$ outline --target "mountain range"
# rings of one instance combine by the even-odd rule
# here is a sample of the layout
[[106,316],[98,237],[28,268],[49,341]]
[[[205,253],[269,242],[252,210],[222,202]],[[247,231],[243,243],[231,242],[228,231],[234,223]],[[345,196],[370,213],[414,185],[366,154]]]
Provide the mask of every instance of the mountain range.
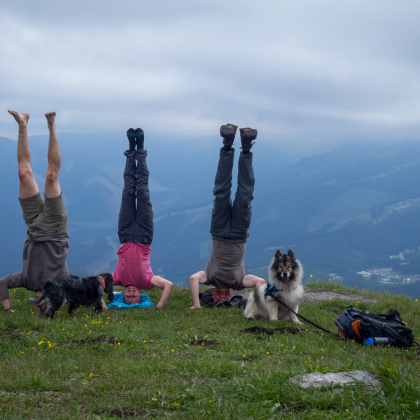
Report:
[[[311,275],[322,278],[334,273],[350,281],[357,271],[385,264],[388,256],[402,249],[420,247],[420,189],[417,182],[420,176],[420,141],[409,140],[392,143],[374,142],[356,142],[343,144],[333,150],[299,159],[286,153],[291,146],[283,143],[266,144],[258,138],[254,147],[255,197],[253,204],[253,216],[245,259],[246,271],[266,278],[267,267],[276,250],[292,249],[303,264],[307,279]],[[211,251],[210,223],[213,184],[221,141],[204,137],[188,143],[178,139],[150,139],[146,137],[151,195],[155,216],[155,233],[151,256],[152,269],[177,283],[187,285],[190,274],[204,268]],[[70,247],[68,263],[71,272],[82,275],[114,270],[118,245],[117,224],[123,181],[125,139],[108,134],[83,134],[61,133],[59,137],[62,154],[60,181],[69,215]],[[0,276],[20,270],[25,229],[18,200],[18,184],[15,140],[0,138],[0,223],[2,234]],[[29,140],[32,154],[32,167],[39,186],[42,192],[47,162],[48,136],[31,136]]]

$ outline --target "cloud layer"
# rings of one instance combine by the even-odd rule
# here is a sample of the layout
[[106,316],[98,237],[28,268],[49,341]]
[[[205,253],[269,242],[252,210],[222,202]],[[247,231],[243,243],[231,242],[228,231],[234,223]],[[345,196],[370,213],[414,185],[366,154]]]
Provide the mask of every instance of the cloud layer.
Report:
[[420,60],[418,46],[420,31],[418,20],[420,3],[410,0],[401,3],[385,0],[338,2],[331,0],[267,1],[261,2],[243,0],[217,1],[91,1],[53,2],[14,1],[2,6],[0,48],[0,109],[0,136],[17,137],[15,123],[6,111],[12,109],[31,114],[30,134],[46,133],[43,112],[57,110],[59,117],[59,131],[84,132],[120,131],[136,124],[155,134],[166,135],[174,132],[181,136],[216,133],[220,124],[230,121],[243,126],[254,126],[269,140],[289,144],[333,142],[348,140],[395,140],[418,136],[420,125]]

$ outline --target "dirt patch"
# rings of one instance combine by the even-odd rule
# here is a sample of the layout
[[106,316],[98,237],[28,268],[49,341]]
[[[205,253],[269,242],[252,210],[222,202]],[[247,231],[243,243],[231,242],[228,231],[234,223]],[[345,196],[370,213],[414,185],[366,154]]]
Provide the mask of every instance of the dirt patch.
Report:
[[[329,301],[337,299],[345,301],[352,301],[364,303],[378,303],[378,301],[373,299],[367,298],[363,296],[354,294],[350,294],[335,292],[319,289],[311,289],[309,290],[305,290],[304,296],[302,302],[325,301]],[[233,295],[237,295],[241,296],[245,299],[247,299],[249,295],[250,291],[232,291]]]
[[132,408],[128,408],[122,407],[124,408],[120,408],[112,410],[100,410],[93,412],[98,415],[105,414],[109,417],[125,418],[129,417],[130,418],[145,418],[147,417],[147,413],[138,409]]
[[221,344],[216,341],[212,341],[208,340],[203,339],[205,340],[195,340],[191,341],[190,345],[196,345],[210,347],[219,346],[217,345]]
[[256,327],[251,327],[241,331],[241,333],[263,334],[270,335],[270,336],[274,334],[274,333],[278,333],[282,335],[288,334],[292,334],[294,335],[300,333],[302,330],[298,328],[288,327],[277,328],[271,329],[267,329],[262,327],[254,326]]
[[14,328],[8,328],[4,329],[0,329],[0,337],[5,337],[13,339],[15,339],[21,336],[23,334],[20,334],[19,330],[18,330]]
[[59,343],[57,343],[57,346],[68,344],[71,344],[80,347],[84,346],[88,344],[90,345],[109,344],[115,345],[120,344],[124,343],[123,342],[114,338],[112,338],[101,336],[102,337],[98,337],[85,339],[66,341]]

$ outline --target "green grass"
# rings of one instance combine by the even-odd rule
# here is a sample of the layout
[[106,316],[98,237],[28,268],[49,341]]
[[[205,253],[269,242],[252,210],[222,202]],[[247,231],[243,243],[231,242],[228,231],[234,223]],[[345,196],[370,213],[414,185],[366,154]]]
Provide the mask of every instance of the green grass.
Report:
[[[109,310],[99,315],[81,307],[72,319],[63,310],[52,320],[42,320],[26,300],[31,294],[21,290],[11,291],[14,314],[0,314],[0,390],[26,394],[16,396],[8,394],[0,396],[0,419],[106,419],[111,418],[238,419],[420,419],[420,357],[415,349],[406,351],[393,348],[366,348],[351,342],[345,342],[321,332],[310,326],[302,325],[298,334],[257,335],[240,332],[252,326],[268,328],[292,326],[284,322],[246,321],[238,309],[204,309],[200,311],[189,311],[191,303],[188,289],[176,288],[164,310],[155,309],[120,311]],[[312,390],[305,390],[288,382],[292,376],[317,370],[323,372],[335,372],[362,369],[376,373],[382,380],[382,392],[368,392],[359,386],[349,386],[339,393],[331,387]],[[379,299],[379,304],[357,304],[360,308],[379,313],[396,308],[410,327],[420,336],[420,303],[403,296],[362,292],[367,296]],[[301,304],[300,313],[329,329],[336,330],[333,322],[349,302],[337,301]],[[358,292],[333,283],[317,282],[308,286],[351,293]],[[199,340],[215,341],[219,345],[201,346]],[[157,302],[160,292],[151,290],[152,301]],[[54,396],[46,396],[45,391],[54,391]]]

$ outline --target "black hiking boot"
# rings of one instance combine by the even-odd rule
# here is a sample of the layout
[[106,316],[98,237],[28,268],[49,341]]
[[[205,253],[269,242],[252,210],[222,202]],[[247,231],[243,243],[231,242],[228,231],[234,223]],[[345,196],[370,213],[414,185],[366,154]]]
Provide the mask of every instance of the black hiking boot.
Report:
[[129,142],[129,150],[134,152],[136,144],[135,134],[135,130],[132,128],[131,128],[127,130],[127,135]]
[[233,144],[236,133],[238,127],[232,124],[225,124],[227,125],[222,125],[220,128],[220,135],[221,135],[223,139],[223,143],[225,147],[225,151],[229,151],[231,148]]
[[242,148],[241,148],[244,153],[248,153],[252,147],[255,142],[253,142],[257,137],[258,133],[256,129],[248,128],[241,128],[240,131],[241,138]]
[[143,150],[144,148],[144,132],[141,128],[137,128],[135,131],[134,129],[136,141],[137,146],[137,150]]

